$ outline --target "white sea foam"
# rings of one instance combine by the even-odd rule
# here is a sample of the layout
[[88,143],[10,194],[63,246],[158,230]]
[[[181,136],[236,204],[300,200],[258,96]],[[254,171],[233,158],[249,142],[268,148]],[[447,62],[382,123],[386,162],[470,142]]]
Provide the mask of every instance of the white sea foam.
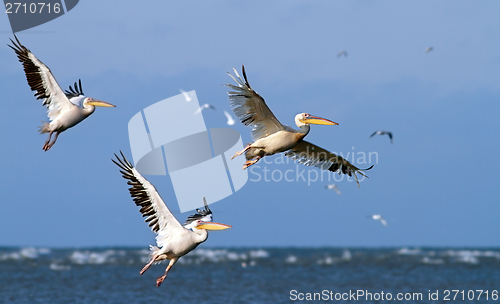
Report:
[[350,261],[352,259],[352,255],[350,251],[346,249],[346,250],[343,251],[341,259],[345,261]]
[[397,254],[402,255],[416,255],[421,254],[421,250],[419,248],[411,249],[404,247],[396,251]]
[[320,265],[327,264],[325,265],[330,265],[335,263],[338,262],[339,258],[337,258],[328,256],[322,259],[317,260],[317,264]]
[[69,270],[72,268],[68,265],[59,264],[56,262],[54,262],[49,265],[49,266],[51,270],[58,271],[62,271]]
[[254,259],[265,258],[269,257],[269,253],[264,250],[253,250],[246,253],[228,250],[226,249],[195,249],[186,256],[185,261],[187,264],[189,258],[192,258],[195,263],[199,263],[207,261],[213,262],[234,261],[246,261],[250,259]]
[[260,249],[258,250],[251,250],[249,253],[250,257],[253,258],[268,258],[270,256],[268,252],[264,250]]
[[38,258],[38,252],[36,248],[32,247],[27,247],[29,248],[22,248],[20,251],[20,253],[21,257],[30,259],[34,259]]
[[293,264],[297,263],[298,259],[296,256],[292,255],[288,256],[285,260],[285,263],[289,264]]
[[444,259],[439,259],[441,258],[435,259],[426,256],[422,258],[421,262],[425,264],[435,264],[433,265],[439,264],[443,264],[445,263]]
[[109,250],[104,251],[100,252],[92,251],[81,251],[77,250],[72,253],[69,258],[73,263],[78,264],[101,264],[112,263],[116,261],[116,257],[114,256],[120,255],[124,255],[125,253],[121,251]]
[[43,255],[50,254],[50,249],[45,248],[25,247],[26,248],[21,248],[19,251],[0,253],[0,260],[12,260],[31,259],[35,259],[39,258],[39,255]]

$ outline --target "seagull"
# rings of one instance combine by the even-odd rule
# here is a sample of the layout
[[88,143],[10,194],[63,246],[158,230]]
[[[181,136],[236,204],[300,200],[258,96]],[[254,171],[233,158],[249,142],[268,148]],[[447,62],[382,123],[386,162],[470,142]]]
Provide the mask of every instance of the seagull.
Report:
[[341,192],[338,187],[334,184],[330,184],[325,187],[330,190],[334,190],[338,195],[341,195]]
[[370,138],[376,135],[388,135],[390,139],[391,143],[393,143],[393,137],[392,133],[388,131],[378,130],[379,131],[375,131],[370,137]]
[[188,93],[182,89],[179,89],[179,90],[183,95],[186,101],[186,102],[190,102],[192,99],[190,95],[188,94],[190,93]]
[[227,125],[234,125],[235,123],[234,119],[232,117],[228,112],[224,110],[224,113],[227,118]]
[[341,51],[337,54],[338,59],[339,58],[343,56],[346,57],[348,56],[348,55],[347,51],[343,50]]
[[163,276],[159,277],[156,282],[158,288],[166,277],[169,271],[179,258],[185,255],[207,240],[208,236],[207,230],[225,230],[233,226],[212,222],[212,212],[209,208],[204,197],[205,210],[196,209],[198,213],[188,217],[186,222],[183,226],[177,221],[166,205],[153,185],[146,180],[130,163],[120,151],[122,158],[118,157],[115,153],[116,160],[111,160],[119,167],[123,177],[128,180],[127,184],[132,186],[128,189],[136,205],[141,207],[140,211],[152,230],[157,235],[156,240],[157,246],[150,246],[151,253],[149,260],[140,272],[141,276],[152,264],[168,259],[170,260]]
[[204,104],[197,109],[194,113],[194,115],[198,115],[197,114],[201,113],[202,110],[209,108],[215,110],[215,107],[214,106],[207,103],[205,104]]
[[380,221],[383,225],[387,227],[387,223],[385,219],[379,214],[375,214],[371,216],[372,219]]
[[431,53],[429,52],[433,51],[433,47],[427,47],[425,51],[427,53]]
[[[50,123],[44,122],[39,128],[40,134],[49,133],[48,137],[42,149],[47,152],[55,143],[60,133],[76,125],[93,113],[96,106],[107,107],[116,107],[114,105],[85,96],[82,89],[81,80],[72,87],[63,92],[49,68],[38,59],[33,53],[20,43],[16,35],[14,35],[16,41],[10,40],[14,46],[7,45],[14,50],[19,60],[23,65],[27,81],[32,91],[37,91],[34,95],[39,99],[43,99],[42,105],[48,108],[47,112]],[[51,141],[52,134],[55,133],[55,138]]]

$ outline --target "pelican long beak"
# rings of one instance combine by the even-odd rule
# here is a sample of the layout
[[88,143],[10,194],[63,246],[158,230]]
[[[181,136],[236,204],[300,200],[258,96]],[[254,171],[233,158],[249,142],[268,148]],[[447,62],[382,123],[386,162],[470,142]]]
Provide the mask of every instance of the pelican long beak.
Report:
[[87,102],[87,104],[96,106],[107,107],[116,107],[115,105],[102,101],[97,100],[93,100],[89,102]]
[[301,119],[300,121],[304,123],[310,124],[327,125],[338,125],[338,123],[332,121],[324,118],[313,116],[312,115],[305,119]]
[[233,226],[224,224],[212,222],[204,222],[196,227],[197,229],[216,230],[225,230],[223,229],[233,228],[231,227]]

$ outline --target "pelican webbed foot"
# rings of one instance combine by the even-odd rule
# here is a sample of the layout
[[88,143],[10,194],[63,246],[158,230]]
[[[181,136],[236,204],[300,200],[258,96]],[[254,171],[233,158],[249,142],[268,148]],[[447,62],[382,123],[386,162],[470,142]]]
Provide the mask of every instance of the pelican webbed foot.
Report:
[[45,151],[48,151],[55,143],[59,135],[59,132],[56,132],[55,137],[52,141],[50,141],[51,139],[52,133],[49,134],[49,136],[42,149]]
[[247,160],[243,166],[242,170],[243,169],[244,170],[258,162],[262,157],[263,156],[259,156],[255,157],[255,158],[251,160]]
[[158,277],[157,281],[156,279],[157,287],[158,287],[162,284],[165,279],[167,275],[166,274],[162,276],[160,277]]

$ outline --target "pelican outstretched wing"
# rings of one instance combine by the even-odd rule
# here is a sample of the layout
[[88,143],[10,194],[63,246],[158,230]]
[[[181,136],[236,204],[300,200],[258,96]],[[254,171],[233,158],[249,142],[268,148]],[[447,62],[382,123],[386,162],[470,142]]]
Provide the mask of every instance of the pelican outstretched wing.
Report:
[[126,183],[132,186],[129,190],[132,198],[133,198],[136,205],[141,207],[140,211],[144,217],[147,217],[144,222],[148,222],[153,232],[157,233],[156,241],[159,247],[163,246],[165,242],[168,242],[170,235],[174,235],[176,230],[185,229],[176,219],[165,204],[153,185],[142,176],[130,163],[120,150],[122,159],[115,154],[117,161],[113,159],[112,160],[120,169],[123,177],[129,181]]
[[233,90],[228,92],[228,93],[233,112],[243,124],[252,128],[252,137],[254,141],[261,138],[277,132],[284,129],[283,125],[279,121],[274,115],[269,108],[262,97],[255,91],[250,86],[247,79],[244,67],[242,65],[243,80],[234,68],[235,77],[229,73],[228,74],[239,85],[225,84]]
[[66,97],[70,98],[70,99],[74,97],[84,96],[83,89],[82,91],[81,78],[78,83],[76,82],[74,83],[74,87],[70,86],[69,85],[69,90],[65,90],[65,93]]
[[14,46],[9,45],[15,52],[19,60],[23,65],[27,81],[32,91],[36,91],[35,96],[39,99],[44,99],[42,104],[48,108],[48,116],[51,121],[65,108],[73,106],[58,84],[48,67],[39,60],[24,46],[20,42],[14,34],[16,41],[10,40]]
[[373,167],[373,165],[366,169],[360,169],[353,165],[348,161],[342,157],[326,150],[306,141],[302,141],[291,149],[285,152],[285,156],[289,157],[294,160],[295,160],[301,164],[308,166],[313,166],[325,170],[346,174],[354,177],[359,187],[359,182],[356,173],[358,173],[363,176],[367,177],[364,173],[364,171],[369,170]]

